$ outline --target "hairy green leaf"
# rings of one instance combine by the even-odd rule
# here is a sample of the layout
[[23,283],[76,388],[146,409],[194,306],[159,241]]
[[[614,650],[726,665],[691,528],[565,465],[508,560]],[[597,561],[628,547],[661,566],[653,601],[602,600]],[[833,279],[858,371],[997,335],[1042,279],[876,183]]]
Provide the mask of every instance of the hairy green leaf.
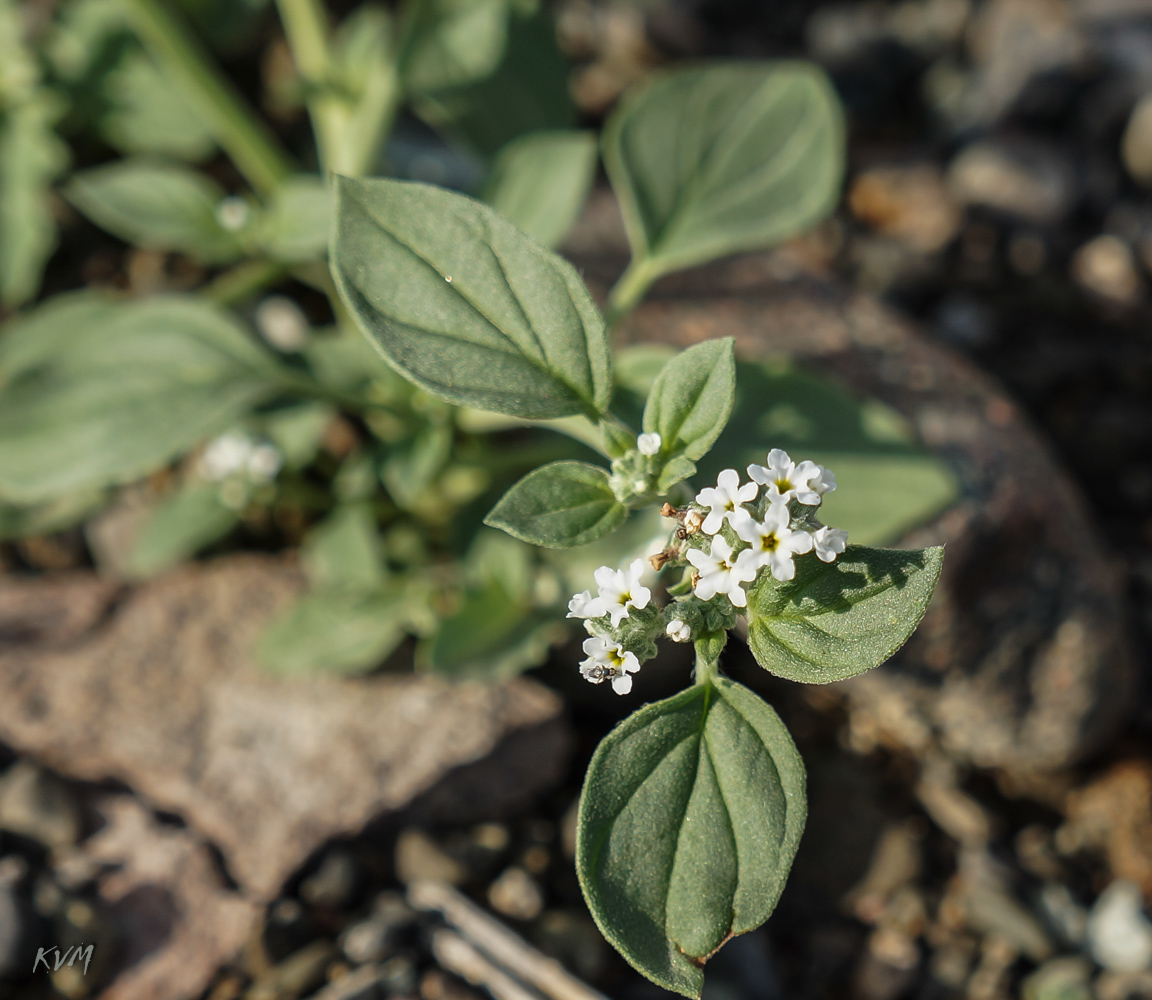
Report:
[[378,665],[397,647],[404,637],[407,618],[404,595],[400,587],[358,594],[342,590],[319,590],[306,595],[268,626],[258,645],[257,656],[270,670],[285,674],[327,671],[346,673],[362,671]]
[[332,227],[333,199],[331,190],[321,178],[302,175],[286,180],[272,195],[265,213],[258,224],[257,243],[272,258],[290,263],[296,263],[323,258],[326,252]]
[[580,214],[594,178],[597,150],[594,132],[568,130],[529,133],[514,140],[502,149],[497,156],[485,188],[484,200],[523,231],[545,246],[554,246],[561,242]]
[[358,502],[339,505],[320,525],[310,531],[302,546],[302,559],[305,570],[313,587],[357,591],[375,591],[383,585],[386,575],[376,522],[368,503]]
[[932,596],[943,563],[943,547],[914,550],[876,549],[852,545],[832,563],[822,563],[813,553],[796,558],[796,579],[781,584],[768,576],[749,593],[748,604],[749,645],[759,664],[776,675],[804,683],[828,683],[849,678],[880,665],[899,649],[919,625]]
[[279,371],[274,359],[243,331],[227,313],[199,298],[174,296],[124,303],[91,294],[57,298],[11,326],[0,339],[0,499],[30,505],[72,492],[127,482],[157,469],[206,438],[225,430],[257,403],[277,392]]
[[659,433],[662,439],[661,456],[683,455],[694,461],[706,454],[726,425],[735,399],[736,375],[733,337],[699,343],[672,358],[661,370],[652,386],[643,415],[643,430],[648,433]]
[[532,419],[604,413],[611,397],[611,360],[601,317],[574,268],[521,233],[489,207],[437,187],[396,181],[337,178],[337,229],[330,256],[333,274],[340,294],[370,340],[397,370],[432,394],[450,402]]
[[219,485],[195,483],[180,490],[169,497],[152,512],[136,539],[122,567],[132,576],[141,578],[154,575],[196,554],[199,550],[223,537],[238,523],[238,513],[221,502]]
[[414,0],[407,8],[401,30],[403,42],[400,54],[400,72],[406,91],[410,94],[424,94],[470,83],[489,75],[496,69],[505,48],[509,7],[508,0]]
[[602,138],[608,174],[618,195],[635,257],[649,262],[657,274],[738,252],[769,247],[811,226],[828,214],[838,199],[844,163],[844,127],[837,97],[824,74],[813,65],[796,62],[720,64],[680,70],[661,76],[629,98],[611,117]]
[[207,262],[226,262],[242,255],[244,249],[235,234],[224,229],[217,220],[216,210],[225,193],[214,181],[183,165],[141,158],[119,161],[75,174],[63,191],[73,205],[101,227],[130,243],[144,248],[184,252]]
[[719,677],[636,711],[606,737],[592,757],[580,802],[577,829],[576,868],[586,900],[601,932],[636,969],[661,986],[686,996],[699,997],[703,984],[703,963],[729,938],[760,926],[774,910],[792,863],[806,817],[804,766],[788,733],[773,709],[740,684]]
[[523,541],[551,548],[567,548],[592,542],[621,525],[627,517],[627,508],[617,500],[610,487],[608,473],[603,468],[576,461],[559,461],[544,466],[528,474],[513,486],[485,518],[486,524],[503,530]]

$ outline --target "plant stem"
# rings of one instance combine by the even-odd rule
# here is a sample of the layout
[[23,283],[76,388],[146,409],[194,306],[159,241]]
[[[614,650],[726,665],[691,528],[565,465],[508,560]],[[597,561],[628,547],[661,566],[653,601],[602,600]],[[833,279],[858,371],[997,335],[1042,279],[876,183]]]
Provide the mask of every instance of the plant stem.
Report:
[[634,258],[608,294],[608,308],[606,314],[606,323],[610,329],[614,328],[630,313],[636,308],[651,285],[661,273],[649,258]]
[[208,54],[173,14],[156,0],[124,0],[133,27],[148,50],[187,99],[240,171],[257,191],[268,194],[294,170],[293,164],[264,123],[258,118],[238,92],[219,71]]
[[288,268],[281,263],[260,259],[246,261],[226,271],[217,277],[206,287],[202,290],[202,294],[210,300],[222,305],[234,306],[280,280],[288,274]]

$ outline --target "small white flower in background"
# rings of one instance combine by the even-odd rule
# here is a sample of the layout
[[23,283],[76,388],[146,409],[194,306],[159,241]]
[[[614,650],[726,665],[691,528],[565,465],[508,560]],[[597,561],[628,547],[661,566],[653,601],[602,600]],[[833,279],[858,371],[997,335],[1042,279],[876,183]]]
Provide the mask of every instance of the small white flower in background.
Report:
[[767,456],[768,466],[752,464],[747,469],[749,477],[757,483],[766,486],[766,492],[772,504],[786,504],[794,498],[807,505],[816,505],[820,503],[820,495],[810,483],[820,472],[819,467],[811,461],[804,461],[798,465],[794,464],[787,453],[780,449],[773,449]]
[[666,633],[676,642],[683,643],[691,641],[691,628],[687,623],[679,619],[673,619],[666,625]]
[[603,617],[607,612],[607,606],[605,601],[599,597],[593,598],[590,591],[586,591],[573,595],[568,605],[568,618],[581,618],[585,619]]
[[763,566],[769,567],[774,578],[780,581],[792,580],[795,574],[794,555],[810,551],[814,543],[812,536],[806,532],[789,529],[790,516],[787,507],[781,504],[772,504],[767,510],[763,523],[750,518],[737,525],[736,530],[740,538],[750,543],[751,548],[740,553],[736,565],[754,578]]
[[230,232],[242,230],[249,220],[251,213],[250,206],[243,198],[231,196],[223,199],[217,204],[215,211],[216,220],[223,229]]
[[628,617],[628,609],[632,607],[641,610],[648,606],[651,596],[650,590],[639,582],[645,570],[645,562],[641,559],[635,559],[626,570],[614,570],[605,565],[595,571],[594,577],[599,589],[599,599],[605,603],[606,613],[610,614],[612,628],[618,627],[621,620]]
[[657,433],[642,433],[637,439],[637,447],[640,453],[647,456],[653,456],[659,453],[662,446],[662,437]]
[[849,534],[844,530],[824,526],[817,530],[812,536],[816,554],[821,560],[827,563],[833,562],[838,555],[844,552]]
[[623,650],[619,644],[615,644],[601,637],[595,636],[584,641],[583,650],[588,657],[580,664],[581,675],[592,683],[598,684],[605,680],[610,680],[615,693],[622,695],[629,693],[633,684],[630,674],[639,671],[640,663],[634,653]]
[[740,485],[738,472],[728,468],[719,473],[716,487],[703,489],[695,498],[698,504],[711,508],[702,525],[702,530],[707,534],[713,535],[719,531],[726,519],[734,524],[745,516],[751,516],[738,505],[755,500],[759,487],[754,483]]
[[310,328],[307,318],[295,302],[285,296],[271,296],[264,299],[256,309],[254,319],[257,329],[266,342],[279,351],[288,353],[302,350],[307,344]]
[[837,487],[835,475],[829,470],[821,465],[816,465],[817,473],[809,482],[810,488],[820,495],[835,491]]
[[746,594],[740,585],[755,579],[756,571],[732,558],[732,548],[723,536],[717,535],[712,540],[709,554],[697,549],[688,549],[687,558],[700,573],[693,592],[704,601],[710,600],[719,593],[724,593],[735,607],[745,607],[747,602]]
[[209,481],[218,482],[236,475],[244,474],[254,482],[270,482],[282,466],[282,456],[278,449],[267,443],[258,444],[249,436],[236,432],[230,432],[215,439],[206,446],[199,460],[198,470],[201,477]]

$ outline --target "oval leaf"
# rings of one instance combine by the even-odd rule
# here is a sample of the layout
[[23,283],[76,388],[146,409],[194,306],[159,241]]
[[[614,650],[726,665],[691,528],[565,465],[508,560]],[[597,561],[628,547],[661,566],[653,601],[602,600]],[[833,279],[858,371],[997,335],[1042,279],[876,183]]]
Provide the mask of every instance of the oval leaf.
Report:
[[23,504],[39,503],[71,492],[127,482],[151,472],[208,437],[224,431],[254,405],[278,392],[279,366],[224,311],[199,298],[174,296],[124,304],[92,294],[57,298],[14,324],[0,339],[0,498]]
[[542,244],[550,247],[559,244],[575,222],[585,202],[595,174],[597,155],[595,136],[591,131],[554,130],[531,133],[517,138],[503,148],[497,156],[485,188],[484,199],[506,218]]
[[736,376],[733,337],[699,343],[672,358],[658,374],[647,401],[643,417],[644,432],[660,434],[662,441],[661,452],[668,456],[682,455],[693,462],[706,454],[727,424],[735,398]]
[[775,675],[805,683],[828,683],[849,678],[880,665],[898,650],[917,627],[929,604],[942,566],[943,546],[917,550],[876,549],[851,545],[834,563],[824,564],[812,554],[796,559],[796,579],[782,584],[768,578],[748,595],[749,644],[759,664]]
[[678,71],[661,77],[627,100],[609,121],[602,140],[607,171],[620,200],[635,258],[648,258],[653,271],[661,273],[741,251],[767,248],[813,225],[831,211],[839,196],[844,160],[844,125],[837,97],[823,72],[809,63],[779,62],[775,63],[716,65]]
[[608,735],[592,757],[580,802],[577,830],[576,868],[586,900],[600,931],[637,970],[663,987],[689,997],[699,997],[703,984],[702,965],[728,938],[758,928],[774,910],[794,857],[806,817],[804,766],[790,736],[774,710],[742,685],[720,677],[637,711]]
[[371,341],[397,370],[432,394],[450,402],[531,419],[545,419],[583,413],[596,417],[607,410],[611,394],[611,360],[602,320],[578,274],[569,264],[531,240],[489,207],[452,192],[422,184],[377,179],[364,181],[337,177],[337,222],[331,257],[333,275],[341,295]]
[[154,509],[136,537],[122,567],[131,578],[145,578],[156,574],[194,555],[203,548],[223,537],[239,523],[239,513],[221,502],[219,485],[196,483],[178,491]]
[[181,251],[209,262],[224,262],[240,256],[244,249],[234,235],[217,222],[216,209],[225,193],[214,182],[185,166],[141,159],[120,161],[75,174],[63,192],[73,205],[100,227],[134,245],[150,249]]
[[627,517],[628,509],[617,500],[610,487],[608,473],[603,468],[576,461],[559,461],[544,466],[530,473],[513,486],[485,518],[485,523],[523,541],[552,548],[568,548],[594,541],[618,527]]

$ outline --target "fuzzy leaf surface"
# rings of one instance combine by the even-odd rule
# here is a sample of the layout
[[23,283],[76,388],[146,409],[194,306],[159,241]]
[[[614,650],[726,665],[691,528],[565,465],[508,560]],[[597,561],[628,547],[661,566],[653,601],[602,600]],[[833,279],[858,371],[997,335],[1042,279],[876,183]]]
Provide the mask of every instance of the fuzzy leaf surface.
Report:
[[844,160],[844,126],[838,100],[823,71],[809,64],[794,62],[718,64],[681,70],[659,77],[623,103],[610,119],[603,136],[605,164],[620,201],[635,258],[647,258],[659,274],[737,252],[770,247],[815,224],[832,210],[839,196]]
[[617,500],[610,487],[608,474],[603,468],[576,461],[560,461],[551,463],[531,472],[510,488],[484,520],[487,525],[498,528],[523,541],[551,548],[565,548],[582,545],[604,536],[622,524],[627,517],[628,509]]
[[573,267],[529,238],[488,206],[440,188],[405,181],[336,179],[337,218],[330,262],[338,290],[365,333],[395,369],[433,395],[454,403],[531,419],[544,419],[579,414],[597,416],[607,410],[612,391],[611,360],[602,319]]
[[832,564],[823,563],[812,554],[796,558],[796,579],[781,584],[768,577],[748,594],[749,645],[759,664],[773,674],[804,683],[831,683],[868,671],[884,662],[904,644],[917,627],[931,599],[942,566],[943,546],[917,550],[877,549],[851,545]]
[[703,963],[729,938],[760,926],[774,910],[794,857],[806,817],[805,776],[802,760],[776,712],[748,689],[721,676],[633,713],[604,739],[591,760],[580,802],[577,830],[576,868],[586,900],[601,932],[635,968],[657,984],[688,997],[699,997],[703,986]]

